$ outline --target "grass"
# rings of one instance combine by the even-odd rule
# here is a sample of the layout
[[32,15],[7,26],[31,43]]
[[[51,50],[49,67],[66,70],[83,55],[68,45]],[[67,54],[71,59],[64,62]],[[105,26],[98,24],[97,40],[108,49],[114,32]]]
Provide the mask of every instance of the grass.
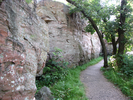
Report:
[[120,88],[123,93],[124,94],[132,99],[129,100],[133,100],[133,79],[128,77],[125,78],[122,73],[120,73],[116,71],[112,68],[111,68],[107,70],[103,68],[102,69],[104,72],[105,77],[111,81],[113,83]]
[[94,59],[89,62],[88,63],[81,66],[77,66],[77,67],[72,69],[68,69],[68,73],[66,77],[64,79],[60,80],[52,86],[50,88],[55,98],[55,100],[88,100],[85,94],[85,91],[84,86],[80,80],[80,72],[84,70],[89,66],[93,65],[97,63],[103,59],[104,58],[100,57],[95,59]]
[[[109,61],[110,68],[107,69],[103,68],[102,69],[104,72],[105,77],[111,81],[113,83],[120,88],[123,93],[124,94],[129,97],[130,97],[130,100],[133,100],[133,61],[132,63],[133,59],[133,56],[131,55],[121,55],[122,59],[117,57],[117,58],[116,60],[116,56],[112,56]],[[122,64],[118,62],[122,61],[123,62]],[[119,68],[118,66],[119,64]]]

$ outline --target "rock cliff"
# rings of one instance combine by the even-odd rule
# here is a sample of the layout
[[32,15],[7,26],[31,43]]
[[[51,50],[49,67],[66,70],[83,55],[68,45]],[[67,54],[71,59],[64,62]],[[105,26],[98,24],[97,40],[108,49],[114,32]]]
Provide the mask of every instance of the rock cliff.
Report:
[[[61,3],[45,0],[37,5],[36,13],[26,4],[25,0],[1,0],[0,3],[0,100],[34,100],[34,95],[36,91],[35,80],[35,76],[41,74],[42,70],[45,66],[45,64],[47,57],[47,53],[48,51],[51,55],[55,47],[62,48],[63,52],[64,59],[70,63],[70,66],[73,66],[81,64],[90,60],[90,59],[98,57],[101,49],[100,42],[98,38],[97,34],[90,35],[92,34],[84,32],[85,25],[86,26],[88,22],[81,18],[81,14],[77,13],[69,14],[69,7]],[[50,42],[50,53],[49,51],[49,41]]]
[[88,24],[87,21],[81,18],[82,17],[80,13],[74,13],[70,15],[69,12],[69,7],[61,3],[52,1],[43,0],[43,1],[38,4],[37,10],[37,14],[47,23],[49,28],[50,44],[50,52],[48,53],[52,54],[53,51],[54,53],[54,48],[57,47],[62,49],[63,51],[63,55],[65,60],[69,62],[71,67],[72,66],[82,64],[90,60],[90,59],[98,57],[101,49],[100,42],[98,37],[96,33],[92,35],[89,33],[85,32],[84,27]]
[[48,28],[45,22],[36,15],[32,10],[24,1],[25,0],[3,0],[3,1],[0,5],[0,100],[32,100],[34,99],[34,95],[36,91],[35,80],[36,73],[39,74],[45,65],[45,62],[47,57],[47,53],[49,49]]

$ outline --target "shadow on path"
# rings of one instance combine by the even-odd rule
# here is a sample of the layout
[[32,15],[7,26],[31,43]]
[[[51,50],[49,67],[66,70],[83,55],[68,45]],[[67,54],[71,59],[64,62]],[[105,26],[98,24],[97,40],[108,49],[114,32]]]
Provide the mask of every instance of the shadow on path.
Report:
[[97,64],[89,67],[85,70],[81,72],[80,78],[85,87],[86,92],[86,96],[90,99],[88,100],[128,100],[128,98],[124,95],[121,93],[121,91],[117,88],[105,78],[104,77],[102,74],[102,71],[101,73],[100,69],[103,65],[103,60],[101,61]]

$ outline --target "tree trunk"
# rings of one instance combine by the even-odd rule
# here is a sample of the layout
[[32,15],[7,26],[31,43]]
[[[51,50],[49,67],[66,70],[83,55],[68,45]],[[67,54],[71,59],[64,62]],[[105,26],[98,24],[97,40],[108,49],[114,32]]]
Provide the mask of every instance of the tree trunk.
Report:
[[119,47],[118,54],[124,54],[125,41],[124,43],[125,39],[124,33],[121,29],[118,31],[119,39]]
[[71,0],[67,0],[67,1],[75,6],[80,9],[83,14],[87,19],[88,17],[88,19],[93,27],[97,33],[99,37],[102,47],[104,55],[104,66],[105,68],[108,67],[107,56],[107,52],[104,41],[103,42],[102,34],[99,30],[97,26],[93,20],[89,15],[85,13],[84,9],[81,7],[83,6],[81,6],[75,2]]
[[113,55],[115,55],[117,51],[117,47],[116,46],[117,44],[115,40],[115,35],[114,37],[111,33],[111,38],[113,49]]
[[[105,68],[108,67],[107,56],[107,52],[105,44],[103,40],[102,35],[99,30],[94,21],[92,21],[94,20],[89,17],[87,17],[88,19],[91,23],[93,27],[97,33],[99,37],[102,47],[104,55],[104,66]],[[82,13],[84,14],[83,11]]]
[[124,53],[125,41],[126,43],[124,33],[125,32],[123,28],[124,24],[125,24],[126,12],[126,7],[125,7],[127,4],[127,0],[122,0],[121,3],[121,9],[120,18],[120,22],[118,31],[119,39],[119,47],[118,54],[123,54]]
[[[112,41],[113,50],[112,54],[115,55],[117,51],[117,47],[115,46],[117,46],[117,42],[115,40],[115,35],[111,34],[111,43]],[[103,19],[104,23],[108,23],[107,22],[107,21],[104,17]],[[105,29],[107,30],[106,26]],[[106,24],[106,25],[107,25],[108,24]]]

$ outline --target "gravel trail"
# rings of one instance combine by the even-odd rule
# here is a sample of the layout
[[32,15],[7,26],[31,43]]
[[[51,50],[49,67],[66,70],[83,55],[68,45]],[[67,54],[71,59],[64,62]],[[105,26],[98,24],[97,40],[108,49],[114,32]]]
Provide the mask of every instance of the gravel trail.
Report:
[[100,70],[100,69],[103,65],[103,60],[101,61],[95,65],[89,67],[85,70],[81,72],[80,78],[85,87],[86,92],[86,96],[90,99],[88,100],[129,100],[126,96],[122,94],[120,90],[117,88],[111,83],[103,76],[101,71]]

